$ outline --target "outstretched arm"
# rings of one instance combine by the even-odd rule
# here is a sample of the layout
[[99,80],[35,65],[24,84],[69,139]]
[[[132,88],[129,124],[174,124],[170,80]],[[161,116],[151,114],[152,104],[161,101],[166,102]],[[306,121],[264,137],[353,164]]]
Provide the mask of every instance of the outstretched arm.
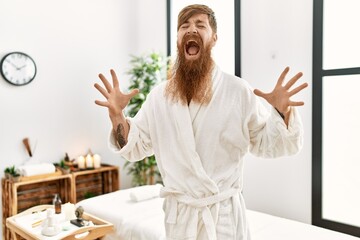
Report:
[[126,120],[123,111],[128,104],[131,98],[138,94],[139,90],[134,88],[129,94],[125,94],[120,91],[119,83],[115,71],[111,69],[110,71],[112,78],[113,84],[112,86],[102,73],[98,75],[103,84],[105,88],[104,88],[97,83],[94,84],[94,86],[106,99],[106,101],[95,100],[95,104],[108,108],[109,116],[112,123],[114,135],[118,144],[120,148],[124,147],[126,144],[129,131],[129,125]]
[[308,86],[308,84],[304,83],[297,87],[291,90],[290,89],[296,82],[297,80],[301,78],[303,74],[300,72],[293,77],[283,86],[284,79],[289,71],[289,67],[286,67],[280,76],[275,87],[271,93],[265,93],[256,88],[253,93],[258,96],[263,98],[276,109],[279,113],[283,115],[284,121],[286,125],[288,125],[290,113],[290,107],[295,106],[301,106],[305,103],[301,101],[291,101],[290,98],[291,97],[299,92]]

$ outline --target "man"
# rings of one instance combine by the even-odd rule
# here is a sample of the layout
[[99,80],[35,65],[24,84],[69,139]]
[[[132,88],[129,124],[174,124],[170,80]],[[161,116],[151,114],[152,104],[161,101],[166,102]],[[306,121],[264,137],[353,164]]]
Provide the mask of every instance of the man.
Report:
[[[167,239],[250,239],[246,217],[244,200],[241,194],[242,186],[243,157],[248,151],[261,157],[275,157],[297,153],[302,145],[302,125],[298,114],[294,106],[299,106],[305,103],[291,101],[290,97],[307,87],[306,82],[290,91],[290,89],[303,73],[298,73],[283,86],[283,81],[290,68],[283,71],[272,93],[264,93],[259,90],[252,91],[249,85],[242,79],[224,73],[216,66],[211,57],[211,50],[217,39],[216,19],[212,10],[205,5],[191,5],[183,9],[178,15],[178,36],[177,40],[178,54],[171,79],[160,84],[151,91],[141,109],[133,119],[127,118],[123,115],[123,111],[133,96],[137,94],[139,90],[132,90],[128,95],[119,91],[119,85],[115,72],[111,70],[113,87],[101,73],[99,76],[105,87],[94,85],[108,101],[95,101],[98,105],[107,107],[113,128],[111,139],[111,148],[130,161],[137,161],[154,153],[164,184],[161,194],[164,198],[165,224]],[[272,107],[270,114],[264,107],[257,96],[263,97]]]

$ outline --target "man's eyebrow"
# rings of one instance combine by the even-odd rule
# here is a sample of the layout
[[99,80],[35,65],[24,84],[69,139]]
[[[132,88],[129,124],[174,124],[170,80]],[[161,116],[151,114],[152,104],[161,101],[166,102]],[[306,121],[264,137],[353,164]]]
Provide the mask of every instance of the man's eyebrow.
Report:
[[[200,19],[198,19],[194,22],[197,24],[201,23],[205,23],[206,22]],[[181,24],[189,24],[189,20],[186,20],[186,21]]]

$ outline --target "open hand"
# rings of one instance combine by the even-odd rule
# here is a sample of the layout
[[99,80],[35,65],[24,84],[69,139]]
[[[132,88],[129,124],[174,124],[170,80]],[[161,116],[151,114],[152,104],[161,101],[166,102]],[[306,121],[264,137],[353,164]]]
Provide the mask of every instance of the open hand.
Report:
[[284,79],[289,71],[289,67],[286,67],[280,76],[275,87],[271,93],[265,93],[257,89],[254,90],[254,94],[265,99],[266,101],[274,107],[286,117],[288,115],[291,106],[300,106],[304,105],[304,101],[291,101],[290,98],[291,97],[299,92],[308,86],[308,84],[304,83],[297,87],[291,90],[290,89],[296,82],[297,80],[301,78],[303,74],[300,72],[293,77],[283,86]]
[[122,116],[122,112],[128,104],[131,98],[138,94],[139,90],[134,88],[130,93],[126,94],[120,91],[119,84],[115,71],[111,69],[110,72],[112,77],[113,87],[109,82],[104,76],[103,74],[99,74],[99,77],[105,87],[105,89],[97,83],[94,84],[94,87],[105,97],[107,101],[103,101],[95,100],[95,103],[100,106],[107,107],[109,111],[109,115],[111,119]]

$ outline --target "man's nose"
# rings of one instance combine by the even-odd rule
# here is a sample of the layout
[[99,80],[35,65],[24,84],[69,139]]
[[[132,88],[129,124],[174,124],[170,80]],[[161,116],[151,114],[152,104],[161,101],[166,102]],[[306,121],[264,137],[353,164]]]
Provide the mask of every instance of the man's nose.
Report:
[[198,32],[196,26],[190,26],[188,29],[187,33],[189,34],[192,33],[194,34]]

